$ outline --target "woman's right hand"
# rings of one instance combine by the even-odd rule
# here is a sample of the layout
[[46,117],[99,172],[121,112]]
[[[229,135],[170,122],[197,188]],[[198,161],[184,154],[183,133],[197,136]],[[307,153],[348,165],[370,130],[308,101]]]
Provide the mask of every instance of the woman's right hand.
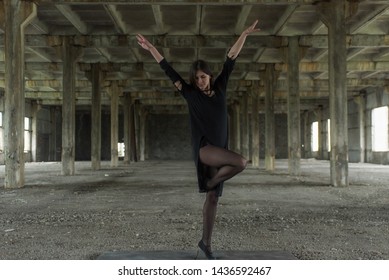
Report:
[[144,49],[150,51],[151,48],[153,48],[153,46],[145,37],[140,34],[137,34],[136,37],[139,45]]

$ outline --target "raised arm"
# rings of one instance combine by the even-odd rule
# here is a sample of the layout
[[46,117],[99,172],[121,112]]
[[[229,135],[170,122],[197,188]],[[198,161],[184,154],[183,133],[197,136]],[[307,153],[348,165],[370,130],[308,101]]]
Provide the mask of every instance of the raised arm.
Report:
[[233,46],[232,46],[227,55],[229,58],[234,59],[238,56],[245,42],[247,35],[252,34],[250,33],[256,32],[260,30],[259,28],[255,28],[258,22],[258,20],[256,20],[252,25],[242,32],[240,36]]
[[164,58],[159,52],[145,37],[140,34],[137,34],[137,40],[139,45],[144,49],[150,52],[157,62],[160,63],[163,59]]
[[176,88],[180,91],[182,90],[183,85],[184,81],[181,77],[169,64],[159,52],[145,37],[140,34],[137,34],[137,36],[138,44],[144,49],[150,52],[155,59],[160,65],[163,70],[164,70],[166,74],[171,80]]

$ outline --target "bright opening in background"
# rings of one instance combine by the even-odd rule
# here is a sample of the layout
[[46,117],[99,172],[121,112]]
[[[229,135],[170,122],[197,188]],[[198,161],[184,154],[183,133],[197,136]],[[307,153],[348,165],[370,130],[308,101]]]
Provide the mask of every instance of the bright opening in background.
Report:
[[319,137],[318,139],[319,134],[318,127],[318,122],[313,122],[311,128],[311,148],[313,152],[317,152],[318,151],[319,141]]
[[376,108],[372,110],[372,150],[377,152],[381,152],[388,151],[388,108],[389,107],[386,106],[382,107]]
[[330,132],[331,122],[329,118],[327,121],[327,148],[330,153],[331,150],[331,136]]
[[124,157],[125,151],[125,147],[124,143],[119,142],[118,145],[118,156],[120,157]]

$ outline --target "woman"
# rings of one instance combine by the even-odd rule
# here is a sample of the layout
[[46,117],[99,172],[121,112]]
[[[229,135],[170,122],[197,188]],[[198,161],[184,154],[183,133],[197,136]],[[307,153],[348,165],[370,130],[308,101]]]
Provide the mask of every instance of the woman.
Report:
[[223,182],[231,178],[245,169],[247,162],[242,156],[227,149],[227,116],[226,95],[227,83],[237,58],[244,44],[247,35],[260,30],[256,28],[258,21],[257,19],[251,26],[244,30],[238,39],[228,52],[222,71],[215,80],[206,62],[198,60],[193,63],[189,73],[189,85],[182,78],[170,65],[154,46],[143,35],[137,34],[138,44],[144,49],[150,52],[187,102],[191,121],[192,141],[194,157],[197,172],[199,191],[207,193],[203,208],[203,234],[198,246],[204,253],[208,259],[215,259],[211,249],[211,237],[216,215],[218,199],[222,195]]

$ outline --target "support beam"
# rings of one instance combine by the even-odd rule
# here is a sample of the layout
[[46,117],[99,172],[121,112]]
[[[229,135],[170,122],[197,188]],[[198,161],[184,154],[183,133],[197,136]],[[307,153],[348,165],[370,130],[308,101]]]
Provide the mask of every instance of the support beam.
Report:
[[235,34],[239,36],[246,26],[246,23],[247,19],[249,16],[253,7],[252,5],[243,5],[239,15],[237,23],[235,27]]
[[35,4],[28,1],[23,1],[16,0],[12,1],[1,1],[2,6],[0,10],[0,24],[5,32],[5,44],[4,48],[5,60],[5,95],[4,118],[4,147],[5,175],[4,182],[5,188],[19,188],[24,186],[25,179],[24,138],[25,99],[24,94],[24,30],[26,26],[37,14]]
[[74,11],[72,11],[71,7],[68,5],[56,5],[57,9],[66,17],[81,34],[86,34],[88,33],[88,29],[87,26]]
[[127,33],[127,28],[126,24],[123,20],[120,14],[117,10],[117,6],[116,5],[108,4],[109,5],[104,5],[104,8],[110,17],[112,21],[114,24],[116,30],[119,34],[123,34]]

